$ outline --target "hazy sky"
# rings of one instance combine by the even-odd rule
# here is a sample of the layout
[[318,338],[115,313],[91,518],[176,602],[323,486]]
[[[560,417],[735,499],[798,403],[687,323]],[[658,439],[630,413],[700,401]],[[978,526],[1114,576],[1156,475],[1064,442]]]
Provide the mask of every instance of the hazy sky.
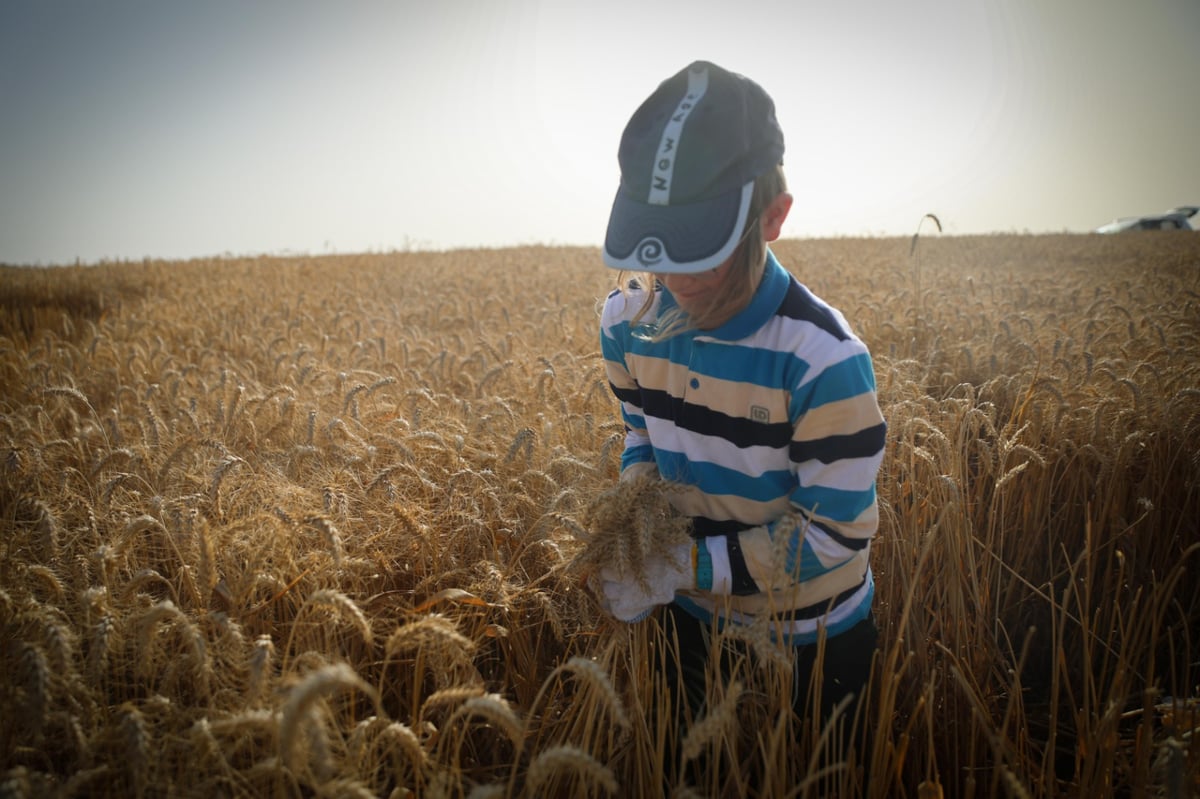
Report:
[[655,85],[695,59],[707,59],[754,78],[774,97],[787,141],[785,164],[796,202],[784,236],[910,235],[926,212],[938,213],[947,233],[1087,231],[1115,218],[1200,202],[1200,0],[925,0],[665,2],[468,1],[252,0],[0,0],[0,262],[20,264],[213,255],[554,244],[600,245],[618,178],[616,151],[622,127]]

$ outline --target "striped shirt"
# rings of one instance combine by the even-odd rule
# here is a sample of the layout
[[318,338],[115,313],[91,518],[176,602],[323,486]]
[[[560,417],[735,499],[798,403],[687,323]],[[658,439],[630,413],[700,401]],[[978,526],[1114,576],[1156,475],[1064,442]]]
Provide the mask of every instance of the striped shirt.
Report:
[[636,330],[676,304],[669,291],[658,285],[651,310],[635,326],[631,320],[646,298],[641,288],[612,292],[605,301],[601,324],[601,344],[610,386],[619,402],[626,433],[621,465],[622,477],[656,469],[661,477],[682,486],[671,498],[677,510],[692,518],[697,547],[697,590],[677,593],[676,602],[702,620],[747,624],[768,613],[773,634],[797,645],[814,642],[821,627],[833,636],[868,616],[875,589],[868,556],[878,522],[875,482],[882,458],[886,428],[877,400],[873,367],[867,347],[854,335],[842,314],[809,291],[768,252],[763,278],[748,307],[714,330],[690,330],[657,342]]

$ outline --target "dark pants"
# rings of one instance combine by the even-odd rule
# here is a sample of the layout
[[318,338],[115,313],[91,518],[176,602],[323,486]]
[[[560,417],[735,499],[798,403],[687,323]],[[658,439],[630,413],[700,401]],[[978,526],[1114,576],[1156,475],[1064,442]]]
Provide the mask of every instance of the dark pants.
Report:
[[[859,751],[859,763],[865,763],[867,758],[863,735],[854,729],[867,727],[865,718],[855,722],[855,715],[870,678],[873,656],[877,647],[878,630],[871,615],[848,630],[825,640],[821,672],[818,679],[812,679],[819,651],[817,644],[795,647],[793,666],[794,671],[792,705],[796,717],[802,725],[812,723],[812,711],[819,705],[819,721],[822,727],[837,713],[840,733],[830,744],[843,752],[853,744]],[[662,665],[668,686],[675,694],[674,707],[681,709],[686,704],[694,720],[703,715],[706,695],[706,670],[711,648],[710,625],[698,620],[673,602],[666,607],[663,623],[667,637],[678,639],[678,664],[670,651],[665,653]],[[720,673],[727,681],[733,664],[739,657],[754,662],[754,655],[746,644],[737,640],[726,640],[721,653]],[[819,702],[814,702],[813,693],[819,690]],[[681,727],[684,720],[682,716],[676,720]]]

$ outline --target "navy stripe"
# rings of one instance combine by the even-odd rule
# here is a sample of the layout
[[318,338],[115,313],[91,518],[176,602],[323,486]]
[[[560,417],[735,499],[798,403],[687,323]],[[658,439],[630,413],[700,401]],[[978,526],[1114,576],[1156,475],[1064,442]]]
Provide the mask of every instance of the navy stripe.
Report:
[[731,593],[736,596],[745,596],[759,593],[759,588],[749,571],[740,545],[740,541],[736,535],[731,535],[726,537],[731,579]]
[[638,388],[626,389],[620,388],[610,382],[610,388],[612,392],[619,401],[630,403],[634,405],[640,406],[642,396],[641,392]]
[[824,616],[838,606],[852,597],[866,582],[866,574],[859,583],[834,597],[816,604],[790,610],[779,614],[781,618],[795,621],[816,619]]
[[732,416],[705,406],[689,403],[662,390],[656,390],[643,387],[640,393],[643,411],[647,415],[671,421],[679,428],[702,435],[722,438],[741,448],[760,446],[782,449],[789,446],[793,430],[789,422],[761,423],[742,417]]
[[692,518],[692,535],[697,538],[722,535],[731,537],[742,531],[755,526],[735,520],[716,520],[698,516]]
[[776,313],[781,316],[811,323],[840,341],[844,341],[850,338],[849,334],[841,325],[828,308],[822,304],[803,286],[793,276],[789,284],[787,292]]
[[883,449],[886,439],[886,426],[884,422],[856,433],[845,435],[834,435],[814,440],[792,442],[790,446],[790,457],[793,462],[800,463],[814,460],[827,464],[843,459],[870,457],[876,455]]
[[[692,526],[691,534],[698,539],[711,536],[727,536],[731,542],[736,540],[736,534],[755,526],[735,520],[716,520],[698,516],[691,518]],[[867,548],[870,543],[870,538],[854,538],[845,536],[832,527],[813,518],[807,522],[821,531],[840,546],[851,551],[860,551]]]
[[640,393],[643,411],[645,415],[678,422],[678,416],[677,409],[682,408],[683,402],[677,399],[664,390],[641,387]]
[[860,551],[866,549],[870,542],[870,538],[858,538],[848,537],[842,534],[832,527],[813,519],[809,524],[819,529],[826,535],[840,546],[849,550],[856,551]]

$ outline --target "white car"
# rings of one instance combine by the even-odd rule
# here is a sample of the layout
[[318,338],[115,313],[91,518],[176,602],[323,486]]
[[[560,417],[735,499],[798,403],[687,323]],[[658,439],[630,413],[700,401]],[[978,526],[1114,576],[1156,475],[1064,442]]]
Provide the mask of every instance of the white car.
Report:
[[1198,206],[1181,206],[1172,209],[1162,214],[1145,216],[1120,218],[1098,228],[1094,232],[1103,233],[1114,233],[1135,230],[1194,230],[1189,221],[1200,209]]

